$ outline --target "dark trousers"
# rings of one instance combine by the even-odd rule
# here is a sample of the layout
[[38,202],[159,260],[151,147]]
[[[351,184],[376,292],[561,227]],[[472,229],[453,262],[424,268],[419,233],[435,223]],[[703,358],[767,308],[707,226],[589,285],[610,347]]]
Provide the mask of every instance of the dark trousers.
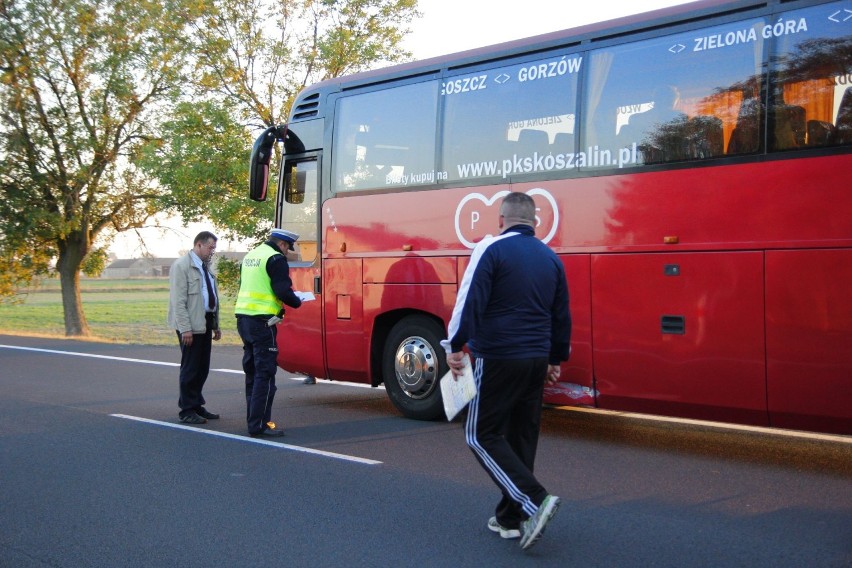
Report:
[[207,379],[209,373],[212,348],[212,331],[214,319],[213,313],[207,315],[207,331],[202,334],[193,334],[193,340],[190,346],[183,345],[180,332],[176,331],[181,351],[181,359],[179,379],[179,399],[180,417],[196,412],[202,408],[205,403],[202,393],[202,389]]
[[507,528],[518,528],[523,520],[533,515],[548,493],[534,476],[533,471],[540,429],[542,400],[547,367],[547,358],[508,360],[485,359],[475,359],[474,374],[479,393],[470,403],[465,427],[466,441],[477,459],[501,490],[502,498],[496,509],[498,523]]
[[276,390],[275,379],[277,368],[277,326],[267,326],[266,322],[271,316],[259,317],[237,316],[237,330],[243,342],[243,355],[242,364],[245,375],[245,389],[247,408],[247,424],[249,434],[257,434],[267,429],[267,423],[271,421],[271,411]]

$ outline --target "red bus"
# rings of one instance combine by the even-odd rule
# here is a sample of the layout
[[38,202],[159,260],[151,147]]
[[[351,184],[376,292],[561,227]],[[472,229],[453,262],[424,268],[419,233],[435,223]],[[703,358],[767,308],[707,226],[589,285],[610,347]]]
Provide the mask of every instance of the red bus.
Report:
[[251,197],[266,199],[272,146],[283,141],[274,225],[301,233],[302,261],[291,268],[295,289],[315,291],[317,299],[289,312],[281,328],[279,364],[286,370],[334,380],[384,384],[392,403],[407,417],[430,420],[443,414],[438,381],[447,368],[440,345],[474,243],[496,230],[498,200],[510,190],[532,194],[538,207],[537,235],[560,255],[566,268],[574,327],[571,359],[563,367],[562,382],[547,390],[545,402],[736,423],[852,434],[852,79],[852,1],[703,1],[456,54],[328,80],[305,89],[295,101],[288,124],[268,129],[256,141],[251,160]]

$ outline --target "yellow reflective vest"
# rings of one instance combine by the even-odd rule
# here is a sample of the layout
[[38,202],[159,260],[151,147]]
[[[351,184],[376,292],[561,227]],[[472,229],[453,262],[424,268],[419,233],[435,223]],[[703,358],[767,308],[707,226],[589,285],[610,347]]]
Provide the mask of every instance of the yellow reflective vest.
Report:
[[262,244],[248,253],[243,259],[241,267],[241,283],[235,306],[235,314],[242,315],[277,315],[283,306],[283,302],[276,297],[271,286],[271,281],[266,269],[267,262],[273,255],[282,254],[266,244]]

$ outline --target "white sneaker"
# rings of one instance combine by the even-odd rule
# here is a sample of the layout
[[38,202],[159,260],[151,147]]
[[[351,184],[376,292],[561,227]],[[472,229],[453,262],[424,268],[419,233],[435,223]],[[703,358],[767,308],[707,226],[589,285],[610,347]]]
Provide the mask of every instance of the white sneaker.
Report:
[[505,539],[513,539],[520,538],[521,534],[519,529],[511,529],[501,526],[498,522],[495,515],[488,520],[487,526],[492,532],[499,533],[500,536]]
[[528,549],[536,543],[543,533],[546,525],[550,521],[557,511],[560,504],[559,497],[548,495],[543,502],[534,515],[522,523],[523,535],[520,542],[520,546],[524,549]]

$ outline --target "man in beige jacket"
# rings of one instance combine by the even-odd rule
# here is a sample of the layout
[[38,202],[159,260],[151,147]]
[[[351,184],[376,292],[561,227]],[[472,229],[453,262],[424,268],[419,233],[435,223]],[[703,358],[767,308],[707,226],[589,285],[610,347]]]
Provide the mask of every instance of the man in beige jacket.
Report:
[[215,275],[210,272],[209,266],[216,247],[217,237],[209,231],[204,231],[195,236],[193,249],[173,263],[170,272],[170,298],[167,323],[176,330],[181,350],[179,412],[180,421],[191,424],[204,424],[209,419],[218,419],[219,415],[208,411],[204,406],[205,400],[201,392],[209,372],[212,347],[212,341],[221,339],[218,294]]

